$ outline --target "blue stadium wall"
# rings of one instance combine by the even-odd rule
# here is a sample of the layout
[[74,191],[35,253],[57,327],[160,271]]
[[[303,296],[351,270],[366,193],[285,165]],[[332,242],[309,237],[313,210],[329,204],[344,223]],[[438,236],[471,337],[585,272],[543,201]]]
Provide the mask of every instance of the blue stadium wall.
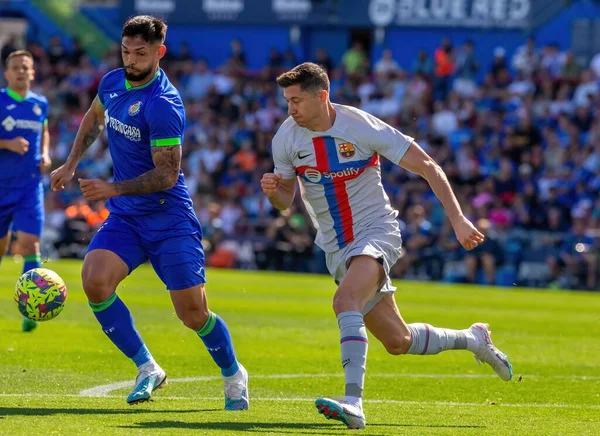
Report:
[[[302,27],[301,36],[296,44],[291,44],[289,26],[236,26],[232,25],[192,26],[170,25],[167,43],[175,52],[181,42],[189,42],[193,55],[206,58],[211,67],[219,67],[228,58],[230,51],[230,41],[234,39],[242,39],[250,68],[259,69],[264,65],[271,49],[276,48],[282,50],[293,48],[300,60],[311,60],[317,48],[322,47],[328,51],[337,65],[350,44],[351,34],[349,28]],[[403,68],[409,69],[419,50],[424,49],[432,52],[439,44],[443,37],[448,36],[456,46],[468,39],[476,41],[476,53],[483,69],[486,70],[493,58],[493,49],[501,45],[506,51],[506,55],[509,60],[515,49],[523,43],[525,38],[531,34],[535,36],[538,46],[549,43],[557,43],[562,50],[571,47],[571,29],[572,21],[579,18],[600,18],[600,4],[596,2],[580,1],[563,10],[533,32],[520,29],[472,29],[445,27],[430,27],[426,28],[408,27],[391,27],[386,29],[382,44],[372,46],[371,53],[372,60],[376,62],[384,48],[392,49],[397,60]]]

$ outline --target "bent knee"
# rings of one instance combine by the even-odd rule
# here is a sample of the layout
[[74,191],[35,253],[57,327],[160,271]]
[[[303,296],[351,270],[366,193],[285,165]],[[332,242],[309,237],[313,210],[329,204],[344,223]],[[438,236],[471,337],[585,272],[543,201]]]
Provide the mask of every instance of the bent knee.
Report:
[[179,318],[186,327],[197,332],[202,329],[208,320],[210,313],[207,309],[199,307],[195,308],[186,308],[185,310],[181,310],[178,314]]
[[412,342],[410,334],[406,334],[392,338],[384,342],[383,343],[388,353],[392,355],[399,355],[406,354],[410,348]]
[[112,284],[110,278],[105,274],[103,274],[97,271],[93,271],[89,268],[82,270],[82,282],[83,288],[89,300],[93,303],[99,303],[107,299],[115,290],[117,284]]
[[18,241],[16,245],[19,252],[22,256],[31,256],[37,254],[40,250],[39,246],[39,242],[32,240],[27,240],[20,242]]

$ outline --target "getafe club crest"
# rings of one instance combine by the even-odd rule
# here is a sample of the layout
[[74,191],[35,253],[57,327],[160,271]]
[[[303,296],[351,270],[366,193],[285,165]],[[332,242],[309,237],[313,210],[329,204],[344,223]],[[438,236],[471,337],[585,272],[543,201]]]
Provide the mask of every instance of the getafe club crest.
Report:
[[342,143],[340,144],[339,145],[339,152],[342,156],[346,158],[350,158],[354,156],[355,154],[355,148],[354,144],[350,143]]
[[33,108],[33,111],[35,115],[40,116],[42,112],[40,107],[36,104],[35,104]]
[[128,110],[128,114],[131,116],[134,116],[139,113],[142,103],[141,101],[137,101],[130,106]]

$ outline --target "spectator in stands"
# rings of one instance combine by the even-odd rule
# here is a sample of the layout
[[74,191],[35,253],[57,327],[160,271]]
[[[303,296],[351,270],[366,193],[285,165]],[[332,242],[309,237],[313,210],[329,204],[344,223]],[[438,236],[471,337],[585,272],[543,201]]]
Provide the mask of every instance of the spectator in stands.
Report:
[[47,49],[48,60],[50,65],[55,66],[60,63],[67,60],[67,51],[63,43],[62,39],[60,35],[56,35],[50,38]]
[[594,72],[596,79],[597,77],[600,81],[600,52],[597,52],[592,58],[590,62],[589,68]]
[[565,52],[564,63],[559,77],[563,80],[571,81],[575,81],[579,78],[583,68],[575,56],[571,50]]
[[525,77],[531,77],[538,67],[540,58],[535,46],[535,40],[533,37],[529,37],[524,45],[520,46],[516,51],[512,59],[512,66],[515,71],[522,74]]
[[434,101],[445,100],[450,90],[451,78],[455,71],[454,55],[452,45],[449,38],[444,38],[441,43],[440,47],[437,48],[434,53]]
[[196,62],[193,72],[189,76],[186,82],[183,92],[185,98],[198,101],[202,99],[206,96],[213,85],[215,80],[213,73],[209,70],[208,65],[204,59],[201,59]]
[[565,62],[565,58],[564,54],[560,52],[558,45],[555,43],[550,44],[546,44],[542,49],[540,64],[541,71],[548,73],[551,77],[555,79],[560,77],[563,66]]
[[412,71],[414,75],[420,75],[425,78],[431,77],[433,73],[433,63],[428,54],[427,51],[422,49],[423,50],[419,50],[417,57],[414,62],[412,67]]
[[479,67],[473,48],[473,40],[467,40],[460,51],[459,50],[456,56],[456,76],[453,87],[456,92],[462,97],[468,98],[474,96],[476,91],[476,84],[475,80]]
[[594,74],[591,70],[584,70],[581,75],[581,79],[579,85],[575,89],[573,101],[576,106],[583,106],[587,107],[591,105],[593,101],[594,97],[596,97],[600,91],[600,88]]
[[426,249],[433,245],[436,237],[432,224],[427,218],[425,209],[422,205],[418,204],[409,208],[407,212],[407,220],[405,225],[401,225],[401,229],[403,237],[404,254],[392,269],[393,276],[397,277],[401,277],[416,263],[422,260],[423,256],[426,254],[432,255],[434,252],[428,253]]
[[[7,58],[9,54],[19,49],[18,37],[16,35],[12,35],[3,45],[0,51],[1,66],[4,66]],[[39,59],[34,59],[37,63]]]
[[342,58],[342,62],[345,72],[349,79],[354,81],[359,80],[367,73],[369,65],[369,61],[364,49],[363,44],[359,41],[354,41],[351,48],[346,51]]
[[477,228],[485,235],[485,241],[474,249],[466,253],[464,258],[466,269],[465,271],[467,283],[478,283],[477,276],[480,269],[484,271],[485,281],[483,283],[492,285],[495,284],[497,268],[504,262],[504,255],[503,250],[491,231],[491,221],[484,219],[477,220]]
[[[548,256],[547,262],[552,274],[552,278],[557,282],[556,284],[562,287],[577,287],[592,290],[596,289],[597,282],[598,260],[598,248],[597,243],[592,237],[587,234],[587,219],[581,216],[573,216],[573,228],[561,246],[558,256]],[[563,269],[566,274],[562,275]]]
[[397,62],[394,60],[392,51],[389,49],[384,49],[382,55],[382,56],[375,64],[373,70],[376,74],[384,76],[388,76],[391,74],[395,74],[400,72],[401,70]]
[[85,49],[83,47],[80,40],[78,38],[74,38],[73,43],[73,47],[71,51],[68,56],[68,60],[70,65],[74,67],[78,67],[83,58],[86,57]]
[[499,75],[502,71],[507,71],[508,69],[505,54],[507,53],[503,47],[496,47],[494,50],[494,58],[490,67],[490,72],[493,78],[497,79]]
[[333,62],[327,52],[324,48],[317,48],[315,56],[313,62],[325,69],[328,75],[331,76],[334,66]]

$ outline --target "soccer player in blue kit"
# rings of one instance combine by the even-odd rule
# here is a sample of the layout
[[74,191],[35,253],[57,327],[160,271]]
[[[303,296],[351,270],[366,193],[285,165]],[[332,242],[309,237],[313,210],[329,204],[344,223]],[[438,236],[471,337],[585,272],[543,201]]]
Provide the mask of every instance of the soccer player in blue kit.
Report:
[[[45,97],[32,92],[30,88],[35,74],[33,56],[29,51],[19,50],[12,53],[7,57],[5,75],[8,87],[0,90],[0,262],[7,249],[11,236],[11,231],[16,232],[18,252],[24,257],[23,273],[40,266],[40,241],[44,220],[44,208],[42,178],[41,174],[50,168],[49,145],[50,138],[47,126],[48,102]],[[37,325],[35,321],[23,318],[22,329],[26,332],[33,330]]]
[[97,95],[82,122],[67,162],[51,174],[52,190],[61,190],[72,179],[79,160],[85,151],[96,139],[104,127],[107,132],[114,171],[114,182],[78,179],[81,189],[88,201],[107,200],[110,215],[91,241],[82,269],[83,286],[93,312],[108,337],[138,368],[135,386],[127,398],[129,404],[149,401],[153,391],[165,383],[167,374],[155,361],[135,327],[130,312],[116,293],[117,285],[137,267],[148,260],[168,289],[176,312],[185,325],[197,333],[215,362],[220,367],[224,382],[225,410],[243,410],[249,407],[248,374],[236,358],[228,329],[224,321],[208,309],[204,286],[205,276],[202,232],[180,169],[185,118],[184,107],[179,94],[158,64],[166,52],[165,41],[167,26],[160,19],[150,16],[134,16],[125,23],[122,30],[122,56],[124,67],[107,73],[100,82]]

